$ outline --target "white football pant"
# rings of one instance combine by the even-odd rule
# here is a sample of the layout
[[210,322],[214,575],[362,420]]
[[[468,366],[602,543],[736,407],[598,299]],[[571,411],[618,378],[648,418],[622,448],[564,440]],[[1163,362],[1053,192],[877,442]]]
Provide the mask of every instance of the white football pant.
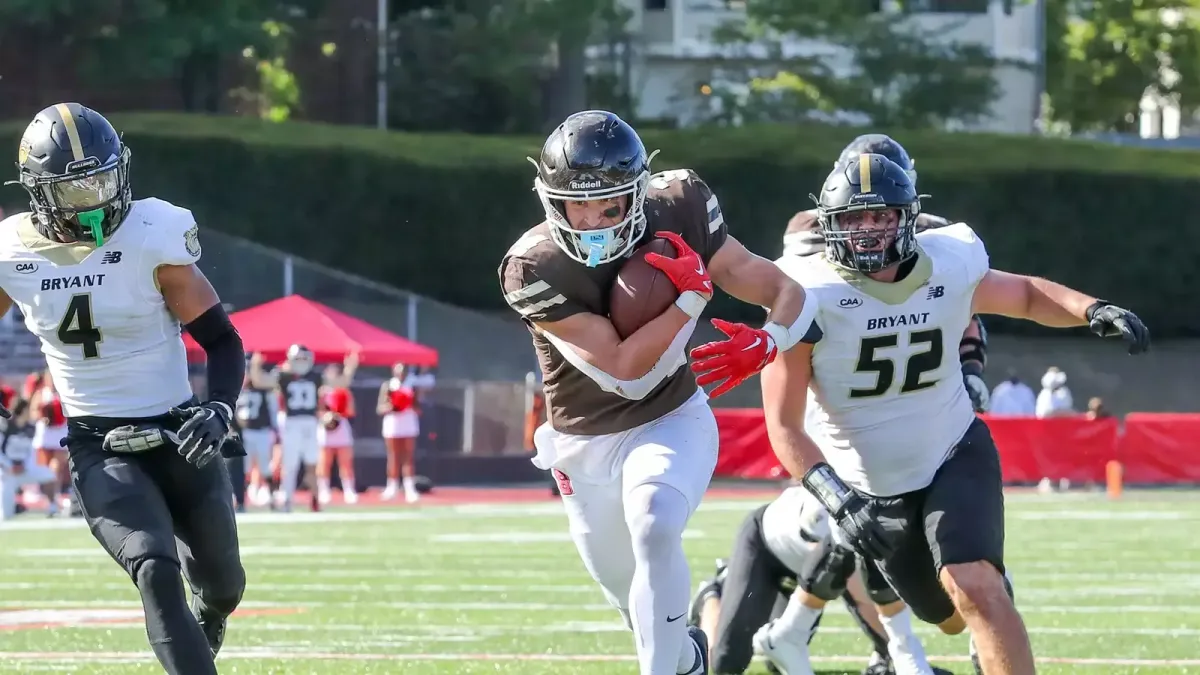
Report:
[[301,466],[315,466],[318,461],[319,449],[317,430],[318,422],[316,416],[289,416],[284,419],[281,431],[281,485],[286,501],[290,503],[295,492],[297,480]]
[[674,675],[691,667],[696,655],[687,635],[685,617],[690,597],[690,576],[682,545],[683,531],[707,489],[715,467],[719,445],[716,422],[702,390],[681,407],[659,419],[624,432],[600,436],[577,436],[558,433],[545,424],[535,433],[536,465],[555,468],[572,537],[587,569],[636,634],[641,675]]

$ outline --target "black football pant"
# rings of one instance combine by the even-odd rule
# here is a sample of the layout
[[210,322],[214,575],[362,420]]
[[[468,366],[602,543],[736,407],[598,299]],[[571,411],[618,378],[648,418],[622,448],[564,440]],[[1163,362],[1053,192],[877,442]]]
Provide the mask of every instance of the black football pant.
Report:
[[906,519],[905,533],[891,558],[876,563],[888,582],[921,620],[937,625],[954,615],[955,607],[939,580],[940,570],[947,565],[987,561],[1003,574],[1005,526],[1002,475],[998,451],[985,423],[977,419],[970,426],[949,457],[938,470],[929,486],[917,491],[889,499],[893,515]]
[[165,417],[139,420],[87,417],[69,419],[67,441],[72,481],[84,517],[94,537],[133,580],[141,596],[145,612],[147,636],[155,654],[168,675],[213,675],[217,673],[209,643],[187,602],[182,578],[190,584],[197,615],[227,617],[238,606],[245,588],[245,575],[241,564],[230,480],[224,461],[213,461],[201,469],[185,461],[171,444],[140,454],[116,454],[102,450],[103,433],[123,424],[149,422],[176,429],[179,421]]

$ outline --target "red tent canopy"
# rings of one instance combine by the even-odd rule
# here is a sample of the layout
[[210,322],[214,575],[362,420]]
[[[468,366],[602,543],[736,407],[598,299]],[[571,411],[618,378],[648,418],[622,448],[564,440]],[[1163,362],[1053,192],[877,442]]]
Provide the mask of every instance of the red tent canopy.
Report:
[[[317,362],[341,362],[348,353],[358,352],[361,366],[390,366],[396,363],[431,367],[439,362],[436,350],[408,340],[358,319],[297,295],[292,295],[232,314],[230,318],[240,334],[247,354],[260,351],[268,362],[278,362],[284,359],[288,348],[295,343],[303,344],[313,352]],[[184,331],[184,338],[190,361],[201,361],[205,359],[204,350]]]

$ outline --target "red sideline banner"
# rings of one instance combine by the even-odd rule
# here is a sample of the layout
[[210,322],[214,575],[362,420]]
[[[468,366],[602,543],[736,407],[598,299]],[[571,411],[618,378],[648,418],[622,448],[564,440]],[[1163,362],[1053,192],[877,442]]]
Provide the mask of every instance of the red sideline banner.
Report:
[[1034,418],[984,415],[1000,453],[1004,482],[1035,483],[1046,477],[1056,481],[1065,478],[1075,483],[1090,482],[1103,483],[1105,479],[1105,464],[1114,457],[1118,435],[1118,420],[1113,418],[1094,420],[1078,417],[1038,419]]
[[[1126,417],[1123,431],[1117,419],[1088,420],[1082,417],[1038,419],[1024,417],[984,416],[1001,455],[1004,480],[1008,482],[1034,483],[1047,476],[1055,481],[1065,478],[1075,482],[1105,482],[1105,466],[1115,458],[1124,465],[1124,482],[1170,484],[1200,481],[1200,414],[1169,414],[1135,413]],[[754,409],[718,409],[716,413],[720,435],[721,448],[716,470],[716,476],[760,479],[779,479],[786,475],[773,453],[766,433],[762,410]]]
[[1118,443],[1117,458],[1123,465],[1125,483],[1161,483],[1200,482],[1200,414],[1146,413],[1131,413],[1125,417],[1125,430]]

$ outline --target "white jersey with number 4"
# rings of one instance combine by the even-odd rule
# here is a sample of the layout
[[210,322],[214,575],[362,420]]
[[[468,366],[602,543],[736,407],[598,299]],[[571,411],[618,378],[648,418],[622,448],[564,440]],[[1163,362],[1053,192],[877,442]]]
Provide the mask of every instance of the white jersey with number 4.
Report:
[[180,324],[168,310],[157,284],[156,269],[163,265],[189,265],[199,260],[201,252],[196,224],[190,211],[157,199],[136,200],[122,224],[101,247],[53,242],[37,232],[30,213],[17,214],[0,222],[0,286],[23,312],[26,326],[38,337],[67,416],[144,417],[160,415],[192,397]]
[[958,345],[971,318],[974,290],[990,267],[985,247],[969,226],[961,223],[917,234],[919,253],[915,268],[899,283],[882,283],[833,265],[822,255],[781,257],[776,264],[819,299],[818,324],[825,335],[814,347],[812,357],[813,372],[806,427],[830,465],[849,485],[875,496],[892,496],[924,488],[975,418],[961,375]]

